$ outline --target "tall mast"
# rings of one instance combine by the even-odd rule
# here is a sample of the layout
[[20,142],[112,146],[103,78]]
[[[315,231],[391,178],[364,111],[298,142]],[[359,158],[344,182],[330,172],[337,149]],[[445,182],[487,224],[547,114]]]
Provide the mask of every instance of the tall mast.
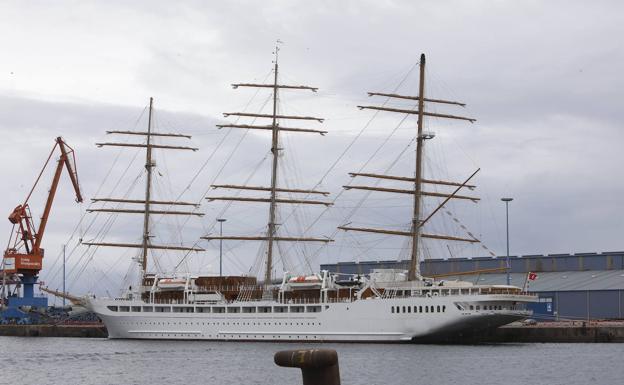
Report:
[[415,179],[414,184],[414,208],[412,222],[412,249],[410,265],[408,276],[408,280],[414,280],[420,276],[420,272],[418,256],[418,252],[421,228],[420,224],[422,193],[423,148],[425,139],[423,135],[424,102],[425,60],[425,56],[423,52],[420,59],[420,74],[419,87],[418,110],[416,151]]
[[[433,134],[423,132],[424,116],[448,119],[464,120],[472,123],[476,120],[466,117],[425,111],[424,102],[452,105],[464,107],[464,103],[446,100],[425,98],[425,55],[421,53],[420,60],[419,92],[418,96],[401,95],[393,93],[368,92],[368,96],[382,96],[392,99],[413,100],[418,102],[417,110],[411,109],[392,108],[383,106],[358,106],[359,109],[366,109],[412,115],[418,115],[417,126],[415,168],[415,175],[411,177],[398,176],[358,172],[349,174],[353,177],[362,177],[413,182],[413,189],[409,190],[405,189],[387,188],[374,186],[352,185],[342,186],[348,190],[353,189],[413,195],[413,210],[412,223],[410,231],[402,231],[355,227],[344,225],[337,228],[347,231],[354,231],[411,237],[412,242],[411,259],[408,274],[408,280],[415,280],[421,278],[419,266],[419,245],[421,237],[442,240],[467,242],[474,243],[479,241],[470,234],[470,238],[466,238],[422,233],[422,226],[451,199],[462,199],[477,202],[478,198],[456,194],[463,188],[472,189],[476,186],[467,184],[476,173],[474,173],[463,183],[427,179],[423,179],[423,152],[425,140],[433,138]],[[422,220],[422,196],[446,198],[434,211]],[[423,184],[458,187],[451,194],[427,191],[423,191]]]
[[[153,237],[150,233],[150,215],[203,216],[203,213],[195,211],[181,211],[169,208],[172,206],[191,206],[198,208],[198,203],[162,200],[152,200],[152,178],[155,165],[152,155],[152,149],[167,150],[186,150],[196,152],[197,148],[184,146],[157,144],[152,144],[152,137],[192,139],[189,135],[175,133],[153,132],[153,98],[150,97],[149,104],[148,123],[146,131],[107,131],[106,134],[116,134],[146,137],[146,143],[111,142],[95,143],[99,147],[113,147],[144,148],[146,152],[145,168],[147,173],[145,188],[145,195],[143,199],[135,199],[106,197],[92,198],[92,203],[100,202],[104,204],[119,204],[142,205],[144,209],[119,207],[107,207],[87,209],[87,212],[92,212],[116,214],[133,214],[144,215],[142,241],[135,243],[116,243],[99,241],[93,242],[83,242],[82,245],[101,247],[116,247],[140,249],[141,255],[139,259],[141,271],[140,281],[142,283],[147,271],[148,251],[154,249],[171,251],[198,252],[206,250],[198,247],[185,247],[177,245],[152,244]],[[158,206],[167,206],[166,209],[159,209]]]
[[145,206],[143,233],[143,249],[141,263],[142,273],[142,277],[146,275],[148,252],[150,242],[149,237],[150,202],[151,196],[152,173],[153,165],[152,158],[151,135],[152,121],[153,99],[154,98],[150,97],[148,120],[148,124],[146,136],[147,140],[145,168],[147,172],[145,195]]
[[270,209],[267,238],[268,238],[265,278],[265,284],[268,285],[271,283],[273,252],[273,244],[276,231],[276,225],[275,221],[276,213],[276,204],[277,172],[279,153],[279,133],[277,125],[277,104],[278,82],[278,56],[279,46],[276,45],[275,51],[274,74],[273,92],[272,143],[271,151],[273,156],[272,163],[272,168],[270,194]]
[[310,189],[284,188],[278,186],[278,166],[280,149],[279,136],[281,130],[293,133],[313,133],[324,135],[328,132],[304,127],[281,126],[277,120],[312,122],[323,123],[324,119],[312,116],[282,115],[278,114],[278,92],[282,89],[293,91],[307,90],[315,93],[319,88],[301,85],[278,84],[278,60],[279,46],[276,45],[274,55],[274,78],[272,83],[238,83],[232,84],[233,89],[244,88],[257,88],[272,89],[273,95],[273,106],[271,114],[240,112],[231,112],[223,113],[224,117],[233,116],[247,118],[271,119],[270,124],[218,124],[218,128],[235,128],[271,131],[272,135],[271,151],[273,156],[272,161],[271,180],[269,186],[259,186],[223,184],[211,185],[214,189],[230,189],[269,192],[269,197],[206,196],[207,201],[222,201],[255,202],[269,203],[269,219],[266,232],[260,236],[216,236],[208,235],[200,238],[208,240],[268,241],[267,248],[264,281],[265,285],[270,285],[272,276],[274,248],[276,242],[329,242],[333,240],[326,238],[302,237],[287,237],[279,235],[276,220],[277,208],[278,204],[315,205],[322,205],[331,206],[331,202],[307,199],[298,199],[287,197],[278,197],[277,192],[297,194],[313,194],[328,195],[328,192]]

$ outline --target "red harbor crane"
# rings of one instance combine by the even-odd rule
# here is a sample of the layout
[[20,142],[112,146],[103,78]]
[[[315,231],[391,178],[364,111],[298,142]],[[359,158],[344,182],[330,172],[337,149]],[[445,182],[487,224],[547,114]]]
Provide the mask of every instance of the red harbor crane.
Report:
[[[13,225],[8,247],[5,251],[4,256],[3,286],[6,290],[8,275],[12,276],[10,282],[21,283],[23,288],[23,297],[11,296],[7,303],[9,311],[11,307],[20,308],[25,306],[36,307],[47,306],[47,299],[34,297],[34,286],[37,282],[38,274],[42,267],[44,252],[42,242],[46,227],[63,169],[67,169],[68,174],[76,194],[76,201],[81,202],[83,200],[78,181],[74,151],[62,138],[58,136],[44,166],[24,202],[16,207],[8,218]],[[60,154],[39,226],[36,226],[32,217],[29,204],[29,200],[57,149]]]

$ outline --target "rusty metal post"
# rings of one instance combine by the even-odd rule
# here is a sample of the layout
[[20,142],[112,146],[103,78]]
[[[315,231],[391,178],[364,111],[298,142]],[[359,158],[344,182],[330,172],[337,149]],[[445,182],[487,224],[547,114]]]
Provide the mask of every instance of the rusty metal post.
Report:
[[290,350],[277,352],[274,357],[274,361],[276,365],[284,367],[295,367],[301,369],[303,378],[303,385],[340,385],[340,378],[337,351],[328,349],[311,349],[309,350]]

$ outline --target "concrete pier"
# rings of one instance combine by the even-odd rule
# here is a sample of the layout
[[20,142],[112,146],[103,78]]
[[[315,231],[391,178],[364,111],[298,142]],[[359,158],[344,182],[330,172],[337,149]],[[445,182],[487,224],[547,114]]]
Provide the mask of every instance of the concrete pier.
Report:
[[611,322],[607,321],[598,322],[578,321],[571,322],[545,322],[534,325],[511,325],[500,327],[488,335],[483,336],[483,342],[509,342],[524,343],[547,342],[583,343],[600,342],[624,342],[624,321],[615,321]]
[[105,326],[102,324],[74,324],[70,325],[0,325],[0,336],[38,337],[73,337],[96,338],[107,338],[108,335]]

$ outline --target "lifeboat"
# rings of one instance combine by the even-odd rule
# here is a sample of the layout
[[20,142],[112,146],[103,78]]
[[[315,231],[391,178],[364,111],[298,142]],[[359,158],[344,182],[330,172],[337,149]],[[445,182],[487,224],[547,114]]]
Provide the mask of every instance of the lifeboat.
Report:
[[359,277],[357,279],[349,278],[351,279],[343,280],[337,280],[335,281],[336,285],[344,287],[351,287],[360,286],[362,282],[361,281]]
[[288,280],[288,284],[292,287],[305,288],[314,288],[322,286],[322,280],[316,275],[310,275],[308,276],[299,276],[293,277]]
[[157,284],[160,289],[165,290],[182,290],[185,288],[186,284],[186,279],[180,278],[181,279],[175,278],[167,278],[163,279],[160,279]]

